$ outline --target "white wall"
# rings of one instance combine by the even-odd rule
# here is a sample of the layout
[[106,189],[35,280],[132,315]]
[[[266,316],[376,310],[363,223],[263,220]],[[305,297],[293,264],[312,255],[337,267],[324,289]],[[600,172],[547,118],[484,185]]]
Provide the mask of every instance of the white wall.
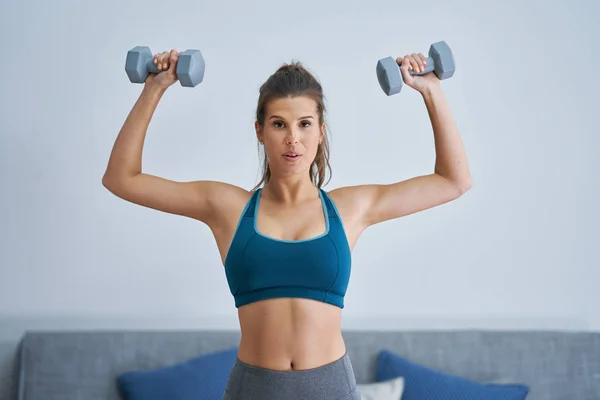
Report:
[[331,130],[333,178],[327,190],[344,185],[393,182],[431,172],[434,164],[433,136],[422,98],[409,88],[393,98],[385,96],[376,82],[375,67],[378,58],[428,51],[430,43],[445,39],[454,50],[458,72],[442,84],[465,143],[474,181],[472,190],[455,202],[368,229],[357,244],[344,314],[346,327],[369,329],[399,328],[600,329],[598,240],[598,127],[600,58],[598,48],[600,6],[597,1],[414,2],[382,1],[377,2],[269,1],[256,2],[180,1],[170,4],[150,1],[36,2],[5,1],[0,4],[0,40],[2,56],[0,127],[0,321],[16,321],[5,333],[29,327],[238,327],[235,309],[210,229],[194,221],[131,205],[109,193],[100,183],[115,137],[142,87],[128,82],[124,69],[125,52],[135,45],[148,45],[154,50],[200,48],[207,62],[205,81],[195,90],[173,86],[160,103],[148,133],[144,156],[144,171],[177,180],[216,179],[251,188],[258,181],[259,161],[252,125],[259,85],[283,62],[299,59],[321,80],[327,97]]

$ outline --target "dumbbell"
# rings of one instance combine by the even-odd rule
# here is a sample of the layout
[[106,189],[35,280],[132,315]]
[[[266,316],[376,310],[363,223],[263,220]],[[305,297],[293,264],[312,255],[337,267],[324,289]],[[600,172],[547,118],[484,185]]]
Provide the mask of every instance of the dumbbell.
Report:
[[[157,65],[153,62],[153,54],[148,46],[137,46],[128,51],[125,66],[125,70],[129,78],[132,83],[144,83],[150,73],[158,74],[163,71],[158,69]],[[205,70],[205,62],[199,50],[187,50],[180,53],[176,67],[176,73],[182,87],[194,87],[202,82]]]
[[[423,75],[433,71],[440,80],[446,79],[452,77],[455,71],[455,63],[453,55],[450,48],[443,40],[432,44],[430,47],[429,52],[425,67],[423,72],[409,71],[410,75]],[[379,84],[385,93],[389,96],[399,93],[401,91],[403,84],[402,74],[399,66],[395,59],[391,57],[387,57],[379,60],[377,64],[376,71]]]

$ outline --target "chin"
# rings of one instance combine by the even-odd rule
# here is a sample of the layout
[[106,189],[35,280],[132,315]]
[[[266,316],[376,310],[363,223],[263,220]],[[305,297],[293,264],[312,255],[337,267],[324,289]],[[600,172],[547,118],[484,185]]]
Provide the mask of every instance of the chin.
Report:
[[284,175],[287,176],[303,174],[307,172],[308,170],[308,166],[304,165],[297,165],[299,164],[292,165],[286,164],[285,162],[276,166],[277,173],[280,175]]

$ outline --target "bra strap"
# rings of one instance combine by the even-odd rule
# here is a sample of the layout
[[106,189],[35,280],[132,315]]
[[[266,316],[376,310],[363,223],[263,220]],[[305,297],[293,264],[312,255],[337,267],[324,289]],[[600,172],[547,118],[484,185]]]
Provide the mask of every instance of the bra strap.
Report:
[[251,197],[247,206],[244,214],[244,218],[254,218],[255,216],[256,204],[258,200],[258,196],[260,195],[261,188],[258,188]]

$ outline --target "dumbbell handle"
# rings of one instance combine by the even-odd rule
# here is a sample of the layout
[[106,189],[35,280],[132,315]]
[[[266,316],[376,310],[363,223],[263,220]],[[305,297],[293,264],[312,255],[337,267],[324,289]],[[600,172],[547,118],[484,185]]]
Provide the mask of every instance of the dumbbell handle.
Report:
[[158,73],[166,71],[165,69],[159,69],[157,65],[158,64],[154,64],[154,57],[150,58],[149,58],[146,63],[146,67],[149,73],[158,74]]
[[410,70],[409,73],[412,76],[417,75],[417,76],[426,74],[427,73],[434,71],[435,67],[434,59],[430,57],[426,59],[426,64],[423,72],[415,72],[414,70]]

